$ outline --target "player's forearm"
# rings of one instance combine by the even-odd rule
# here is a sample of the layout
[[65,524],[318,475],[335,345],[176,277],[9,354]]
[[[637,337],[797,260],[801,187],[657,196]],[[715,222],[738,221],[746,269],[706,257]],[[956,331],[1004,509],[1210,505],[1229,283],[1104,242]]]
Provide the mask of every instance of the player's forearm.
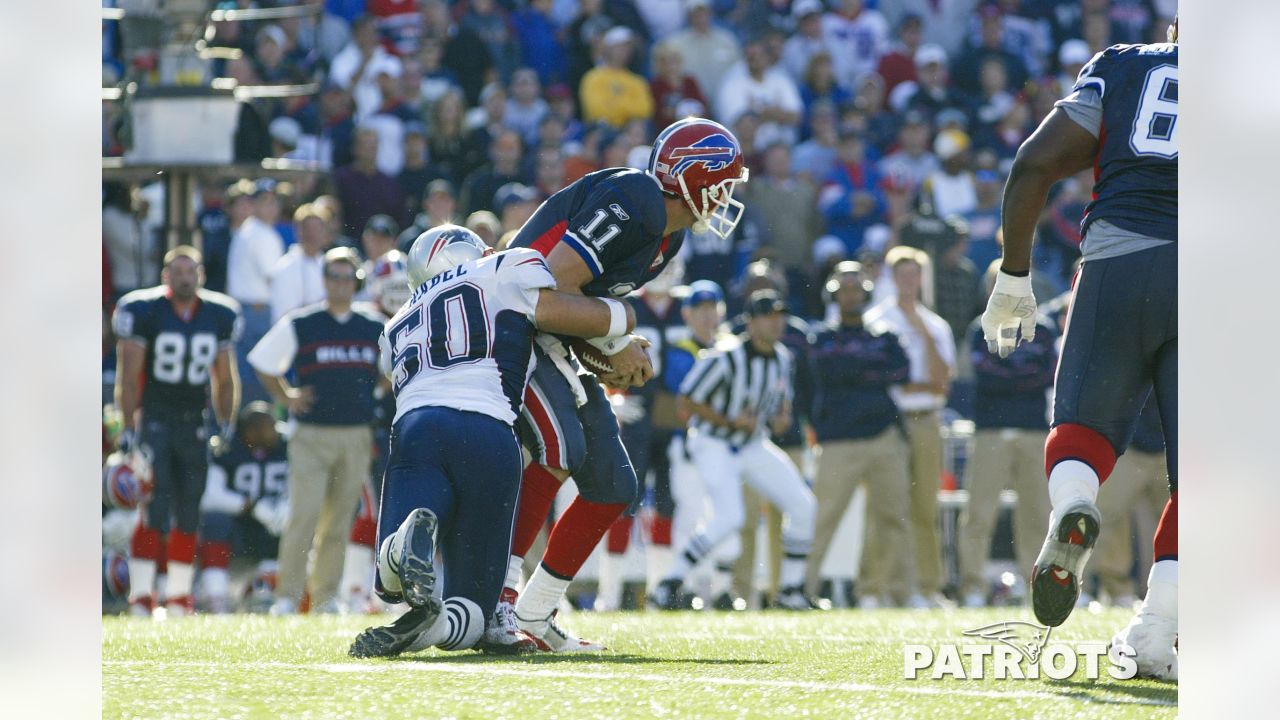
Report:
[[1049,191],[1056,180],[1051,176],[1036,169],[1021,167],[1016,162],[1005,189],[1002,208],[1003,256],[1001,267],[1005,272],[1024,273],[1029,271],[1034,231]]
[[682,394],[678,399],[678,410],[684,415],[697,417],[716,427],[727,427],[731,426],[730,420],[707,405],[695,401]]
[[634,329],[636,320],[633,308],[628,303],[619,303],[626,318],[625,328],[621,333],[615,332],[614,312],[608,303],[596,298],[544,289],[540,291],[539,299],[535,314],[535,324],[542,331],[589,338],[611,336],[628,333]]
[[114,400],[122,415],[124,430],[134,430],[137,412],[140,404],[141,392],[140,376],[145,350],[140,352],[122,342],[117,344],[117,368]]
[[278,404],[284,405],[288,405],[290,392],[292,389],[285,379],[280,376],[269,375],[255,370],[256,375],[259,381],[262,386]]

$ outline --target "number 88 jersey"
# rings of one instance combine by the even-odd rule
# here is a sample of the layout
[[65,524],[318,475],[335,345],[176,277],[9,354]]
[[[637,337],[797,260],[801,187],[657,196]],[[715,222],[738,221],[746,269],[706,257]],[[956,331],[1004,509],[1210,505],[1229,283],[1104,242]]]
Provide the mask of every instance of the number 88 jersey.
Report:
[[382,369],[391,377],[396,398],[396,420],[416,407],[439,406],[481,413],[513,425],[520,410],[528,378],[533,369],[534,318],[540,289],[555,289],[555,280],[540,254],[531,249],[517,248],[478,259],[438,274],[417,289],[406,304],[387,323],[380,339]]
[[1094,92],[1102,108],[1101,123],[1096,134],[1099,141],[1093,201],[1087,207],[1082,229],[1086,231],[1091,223],[1101,218],[1122,229],[1163,240],[1177,241],[1178,151],[1178,46],[1175,42],[1143,45],[1118,45],[1105,49],[1082,68],[1070,97],[1058,104],[1078,101],[1082,93]]
[[144,363],[141,407],[144,413],[166,412],[186,414],[198,413],[206,406],[206,390],[212,365],[219,352],[232,348],[240,334],[241,322],[238,302],[225,295],[202,289],[198,291],[195,307],[189,318],[180,317],[171,303],[167,286],[158,286],[128,293],[118,302],[113,318],[113,331],[119,339],[146,345],[146,355]]

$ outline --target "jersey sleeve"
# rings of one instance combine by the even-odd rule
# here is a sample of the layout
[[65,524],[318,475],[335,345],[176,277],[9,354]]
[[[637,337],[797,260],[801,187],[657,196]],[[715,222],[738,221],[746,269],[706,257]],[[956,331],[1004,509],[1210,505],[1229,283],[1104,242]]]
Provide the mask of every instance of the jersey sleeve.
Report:
[[149,304],[139,299],[131,299],[127,295],[117,306],[113,314],[112,321],[113,333],[120,339],[147,345],[151,335],[150,329]]
[[219,351],[233,349],[240,338],[243,331],[243,317],[241,313],[239,303],[227,297],[225,303],[226,311],[224,321],[220,323],[217,332],[217,343]]
[[297,338],[292,316],[286,315],[269,330],[250,351],[247,356],[248,363],[256,370],[264,374],[274,376],[283,376],[291,366],[298,350]]
[[514,248],[507,251],[495,271],[496,290],[502,308],[518,311],[526,316],[530,322],[534,322],[540,289],[556,289],[556,281],[541,254],[531,248]]
[[618,176],[611,182],[603,184],[589,195],[579,212],[569,219],[564,241],[581,256],[595,277],[599,277],[609,267],[630,256],[659,241],[663,230],[661,217],[665,217],[665,212],[661,205],[661,194],[653,180],[644,174]]
[[379,355],[378,363],[379,371],[389,379],[392,375],[393,355],[389,340],[385,329],[378,337]]

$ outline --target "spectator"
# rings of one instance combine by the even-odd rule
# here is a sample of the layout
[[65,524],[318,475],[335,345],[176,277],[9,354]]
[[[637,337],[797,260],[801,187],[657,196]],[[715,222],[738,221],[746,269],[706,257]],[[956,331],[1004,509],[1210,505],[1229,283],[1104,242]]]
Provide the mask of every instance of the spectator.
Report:
[[[1043,522],[1051,507],[1043,474],[1043,449],[1048,429],[1047,399],[1057,365],[1056,328],[1044,316],[1038,318],[1034,341],[1020,345],[1019,350],[1004,359],[988,351],[979,319],[974,320],[965,335],[977,382],[974,412],[975,427],[972,463],[966,475],[969,499],[961,518],[957,546],[961,596],[966,607],[981,607],[987,604],[987,584],[984,571],[990,552],[992,535],[1000,506],[999,494],[1002,489],[1013,489],[1019,497],[1014,514],[1014,549],[1017,566],[1025,572],[1033,566],[1043,534]],[[993,289],[998,264],[993,263],[986,274],[986,295]]]
[[263,27],[257,32],[253,61],[254,69],[263,84],[273,85],[282,84],[296,84],[304,79],[302,72],[286,55],[288,47],[288,39],[284,30],[279,25],[271,24]]
[[957,130],[944,130],[937,135],[934,141],[934,152],[941,163],[941,168],[929,175],[920,189],[922,194],[927,194],[936,214],[943,219],[952,215],[964,215],[977,207],[976,184],[973,174],[969,169],[970,159],[969,151],[970,139],[964,132]]
[[775,142],[795,143],[798,139],[798,130],[804,106],[799,90],[793,80],[782,70],[772,63],[764,43],[759,39],[748,42],[744,48],[744,61],[728,71],[717,94],[717,114],[723,123],[731,125],[749,111],[761,120],[755,139],[755,148],[760,149]]
[[911,469],[911,520],[915,549],[915,591],[907,603],[913,607],[939,607],[947,603],[941,594],[942,582],[941,547],[937,529],[938,515],[937,498],[942,472],[942,446],[939,411],[945,404],[956,362],[956,345],[949,325],[920,301],[924,275],[931,262],[923,251],[907,247],[896,247],[885,256],[897,290],[896,298],[871,308],[864,318],[869,327],[892,331],[901,340],[910,363],[909,379],[905,384],[895,387],[891,393],[903,416],[910,447]]
[[324,254],[329,248],[331,240],[328,225],[330,219],[327,210],[308,203],[300,206],[293,215],[298,241],[276,263],[272,271],[270,286],[271,310],[271,322],[275,323],[287,313],[295,309],[324,300],[323,272],[322,267]]
[[635,0],[636,9],[643,20],[654,42],[659,44],[679,30],[686,26],[686,9],[684,0]]
[[[459,79],[451,70],[443,65],[443,45],[439,39],[432,37],[423,38],[417,60],[421,76],[419,93],[428,106],[433,107],[442,97],[452,92],[462,92]],[[407,93],[411,98],[414,93]]]
[[978,95],[981,91],[980,75],[983,62],[990,58],[998,59],[1004,66],[1011,87],[1021,88],[1030,76],[1029,69],[1020,57],[1005,48],[1004,35],[1003,14],[996,4],[984,4],[980,10],[980,42],[957,59],[953,69],[953,77],[956,87],[963,92],[972,95]]
[[737,38],[730,32],[713,24],[712,19],[711,0],[686,0],[685,7],[688,17],[688,26],[670,36],[665,44],[679,49],[684,58],[685,66],[703,91],[710,106],[719,107],[720,89],[727,71],[736,65],[742,56],[742,49]]
[[542,198],[548,198],[569,184],[566,179],[564,158],[557,147],[547,146],[540,148],[537,152],[535,170],[535,189]]
[[502,233],[520,229],[538,207],[539,201],[539,196],[536,190],[517,182],[512,182],[501,186],[494,195],[494,206],[501,219]]
[[472,31],[455,23],[445,0],[422,0],[423,41],[429,38],[441,43],[443,50],[443,65],[453,73],[459,80],[468,104],[478,103],[480,93],[484,85],[496,79],[495,59],[484,42]]
[[953,337],[962,342],[973,319],[982,313],[986,302],[986,294],[982,292],[980,281],[976,268],[966,255],[969,230],[966,222],[958,216],[951,216],[945,221],[951,230],[950,244],[944,246],[934,262],[934,292],[936,313],[950,325]]
[[982,61],[980,72],[980,89],[974,103],[971,123],[976,133],[983,129],[994,126],[1008,113],[1013,103],[1013,96],[1009,91],[1007,73],[1004,63],[998,58],[989,57]]
[[889,26],[884,17],[877,10],[866,8],[865,0],[837,0],[832,4],[837,8],[823,16],[822,30],[833,59],[833,64],[837,69],[837,82],[847,90],[852,91],[861,75],[876,69],[883,54],[888,50]]
[[781,58],[782,65],[796,83],[802,83],[809,70],[812,57],[820,52],[831,54],[822,30],[822,21],[824,9],[822,0],[797,0],[792,6],[792,15],[796,20],[796,31],[784,42]]
[[1004,182],[1002,177],[997,171],[989,169],[979,169],[975,173],[977,203],[974,209],[964,214],[970,232],[967,255],[977,268],[984,268],[1001,256],[1001,251],[996,241],[996,234],[1000,227],[1000,212]]
[[496,215],[486,209],[469,214],[466,221],[465,227],[474,232],[488,245],[496,248],[501,234],[501,225]]
[[538,137],[539,124],[548,112],[548,105],[542,98],[538,75],[534,70],[522,67],[514,72],[510,86],[510,92],[503,115],[503,123],[506,127],[519,133],[527,145],[533,145]]
[[[393,219],[385,215],[376,215],[368,221],[361,237],[361,250],[366,262],[366,268],[373,261],[382,257],[391,251],[397,249],[397,243],[400,230]],[[362,290],[356,294],[358,299],[364,300],[371,298]]]
[[376,17],[379,36],[384,45],[398,56],[410,55],[416,49],[419,38],[418,0],[369,0],[362,4],[370,15]]
[[654,111],[654,102],[647,82],[641,77],[627,69],[633,54],[633,31],[620,25],[608,30],[603,39],[602,62],[583,76],[580,92],[583,120],[587,122],[604,121],[615,127],[620,127],[631,120],[650,120]]
[[440,172],[430,161],[428,150],[428,132],[425,125],[417,121],[404,125],[404,165],[397,178],[405,200],[405,209],[398,217],[411,217],[416,211],[416,203],[422,196],[427,184],[441,176]]
[[493,0],[468,0],[465,11],[459,21],[460,29],[472,32],[485,45],[494,61],[494,68],[497,72],[498,80],[505,83],[512,75],[517,57],[510,21],[506,10]]
[[942,124],[936,121],[938,114],[947,109],[967,107],[967,101],[958,91],[949,87],[949,72],[947,66],[947,55],[939,45],[922,45],[915,56],[918,79],[917,84],[903,83],[898,86],[894,98],[900,98],[900,102],[893,104],[896,108],[907,110],[915,109],[922,112],[941,129]]
[[838,138],[836,109],[831,103],[820,102],[814,104],[810,112],[810,137],[795,148],[792,160],[792,172],[800,179],[804,179],[816,184],[828,177],[836,165]]
[[892,177],[895,182],[901,182],[914,194],[929,175],[939,169],[938,159],[929,150],[929,140],[930,130],[928,122],[923,113],[912,111],[904,114],[898,136],[898,149],[881,160],[878,164],[880,174],[885,177]]
[[[279,233],[272,227],[275,217],[268,222],[258,215],[259,204],[255,198],[269,193],[263,188],[245,179],[234,185],[228,192],[231,241],[228,252],[227,283],[227,294],[240,303],[244,327],[236,344],[238,367],[247,367],[247,357],[250,350],[271,326],[270,301],[270,279],[272,270],[284,253],[284,245]],[[266,392],[247,371],[243,376],[241,399],[245,402],[268,399]]]
[[886,54],[882,56],[877,68],[878,74],[884,77],[886,92],[892,92],[895,87],[904,82],[916,82],[917,76],[914,58],[916,53],[923,41],[923,19],[920,15],[909,13],[904,15],[898,24],[897,42]]
[[998,160],[1001,170],[1007,172],[1012,166],[1013,159],[1018,149],[1030,134],[1034,127],[1031,121],[1031,110],[1025,95],[1019,94],[1011,99],[1008,111],[992,126],[981,126],[975,131],[974,144],[977,149],[992,151]]
[[373,215],[381,213],[397,217],[404,213],[403,190],[394,178],[379,170],[376,163],[378,153],[379,137],[377,131],[363,126],[356,132],[354,146],[354,159],[350,165],[340,168],[333,173],[332,181],[343,210],[343,235],[354,236]]
[[498,189],[507,183],[522,181],[521,167],[523,156],[523,146],[519,135],[513,131],[505,130],[495,137],[489,148],[490,163],[477,169],[467,176],[461,191],[461,202],[465,213],[470,214],[476,211],[494,208],[494,197]]
[[315,153],[322,169],[328,170],[349,164],[352,160],[355,129],[350,95],[341,86],[328,81],[321,89],[320,102],[320,113],[321,127],[315,143]]
[[520,66],[533,68],[541,84],[546,85],[563,82],[568,79],[568,60],[565,48],[558,36],[559,28],[550,16],[553,0],[531,0],[528,4],[515,12],[512,19],[520,52],[518,62]]
[[399,78],[401,68],[400,60],[386,51],[379,42],[376,17],[367,14],[354,22],[352,34],[352,40],[334,59],[330,67],[329,80],[351,93],[355,103],[355,115],[357,122],[372,114],[382,105],[383,97],[378,82],[378,76],[384,72]]
[[876,73],[872,72],[864,75],[859,81],[851,109],[847,106],[846,116],[858,113],[865,115],[866,134],[870,147],[876,153],[889,152],[892,143],[896,140],[900,118],[885,105],[887,97],[883,78]]
[[1072,39],[1063,43],[1058,50],[1059,71],[1057,78],[1059,86],[1063,88],[1071,88],[1084,65],[1089,62],[1093,55],[1088,44],[1084,40]]
[[763,171],[745,186],[744,202],[761,219],[758,223],[761,249],[782,266],[791,280],[791,284],[799,290],[806,276],[805,269],[810,261],[812,243],[822,232],[822,219],[817,210],[817,194],[815,186],[807,180],[796,180],[791,173],[791,148],[784,143],[776,143],[765,149]]
[[205,289],[225,293],[228,256],[230,241],[230,220],[225,208],[225,187],[217,181],[205,181],[200,183],[200,210],[196,218],[196,226],[200,234],[206,276]]
[[879,176],[872,165],[866,161],[865,140],[858,132],[845,131],[841,133],[836,166],[825,180],[818,198],[818,207],[826,219],[827,232],[844,240],[849,256],[856,255],[863,242],[863,234],[869,226],[882,221],[885,208],[885,200],[879,188]]
[[[281,23],[287,32],[292,33],[291,27],[296,26],[296,44],[300,51],[308,54],[317,53],[327,66],[350,41],[351,30],[347,20],[325,9],[318,14],[299,17],[282,19]],[[308,5],[324,5],[323,0],[307,0]]]
[[881,4],[890,22],[899,26],[907,15],[917,15],[923,20],[923,42],[938,45],[948,54],[957,54],[962,50],[969,27],[969,21],[979,0],[948,0],[942,3],[935,0],[897,0]]
[[[338,247],[326,253],[324,262],[325,302],[284,316],[254,348],[249,359],[259,379],[278,403],[287,406],[297,425],[288,448],[289,514],[279,546],[280,567],[272,615],[295,614],[304,592],[309,590],[313,612],[334,613],[342,610],[337,595],[345,558],[346,540],[363,485],[367,482],[371,459],[374,388],[379,383],[378,342],[384,320],[374,307],[351,303],[359,282],[359,259],[352,250]],[[307,564],[313,541],[316,547],[313,569],[308,582]],[[284,378],[292,371],[296,386]]]
[[451,90],[440,97],[433,107],[429,124],[428,155],[432,162],[443,176],[452,183],[465,176],[465,139],[463,122],[465,110],[461,91]]
[[853,97],[851,93],[836,84],[831,55],[824,51],[812,55],[803,77],[803,84],[799,87],[805,114],[803,132],[805,138],[809,136],[809,117],[812,107],[818,103],[826,103],[836,107],[846,106]]
[[453,186],[448,180],[436,179],[429,184],[422,195],[421,209],[410,226],[400,234],[397,245],[401,251],[407,253],[418,236],[436,226],[443,224],[456,223],[456,199]]
[[653,123],[655,128],[664,128],[687,114],[681,111],[690,100],[702,106],[704,112],[692,114],[705,115],[707,100],[693,76],[685,73],[682,50],[672,45],[657,45],[653,52],[654,74],[649,87],[657,108]]
[[585,133],[585,126],[577,118],[574,93],[568,85],[558,84],[548,88],[546,93],[549,109],[548,115],[559,120],[564,126],[563,137],[568,140],[580,140]]
[[581,86],[582,77],[595,66],[601,38],[616,23],[604,11],[604,0],[578,0],[578,13],[566,30],[566,47],[569,65],[567,83],[570,87],[577,88]]
[[144,229],[140,220],[141,210],[137,197],[128,186],[117,182],[108,182],[103,184],[103,201],[102,220],[105,257],[109,260],[114,298],[133,290],[156,285],[160,277],[160,249],[157,237]]
[[464,143],[465,157],[465,173],[469,173],[487,161],[492,140],[506,129],[503,123],[506,108],[507,96],[505,87],[498,83],[491,83],[481,92],[481,104],[467,111],[464,117],[464,123],[467,133]]
[[818,508],[814,544],[806,574],[806,589],[813,594],[819,590],[821,568],[839,524],[858,485],[866,486],[868,515],[866,537],[858,585],[860,608],[877,609],[889,594],[897,604],[907,601],[911,563],[907,520],[910,504],[909,450],[901,428],[900,413],[889,391],[908,380],[909,364],[898,337],[886,328],[868,328],[862,317],[873,289],[855,260],[838,263],[825,284],[825,295],[838,306],[838,318],[817,328],[810,341],[815,393],[812,421],[821,449],[814,487]]

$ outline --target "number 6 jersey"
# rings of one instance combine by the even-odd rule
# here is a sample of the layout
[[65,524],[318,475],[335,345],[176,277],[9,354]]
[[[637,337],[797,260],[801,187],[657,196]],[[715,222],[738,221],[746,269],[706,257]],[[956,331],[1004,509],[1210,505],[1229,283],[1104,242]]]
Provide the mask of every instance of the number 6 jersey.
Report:
[[411,409],[424,406],[440,406],[481,413],[512,424],[518,416],[528,378],[533,369],[534,317],[540,289],[555,289],[555,281],[541,255],[532,249],[517,248],[484,257],[439,274],[415,290],[409,301],[388,321],[380,340],[383,368],[391,377],[396,398],[396,420]]
[[187,319],[178,315],[171,302],[168,288],[163,285],[127,293],[118,303],[113,318],[113,330],[118,338],[146,345],[141,405],[144,415],[150,412],[198,413],[206,406],[206,390],[213,362],[219,352],[233,347],[239,335],[241,322],[238,302],[220,293],[200,289],[191,316]]

